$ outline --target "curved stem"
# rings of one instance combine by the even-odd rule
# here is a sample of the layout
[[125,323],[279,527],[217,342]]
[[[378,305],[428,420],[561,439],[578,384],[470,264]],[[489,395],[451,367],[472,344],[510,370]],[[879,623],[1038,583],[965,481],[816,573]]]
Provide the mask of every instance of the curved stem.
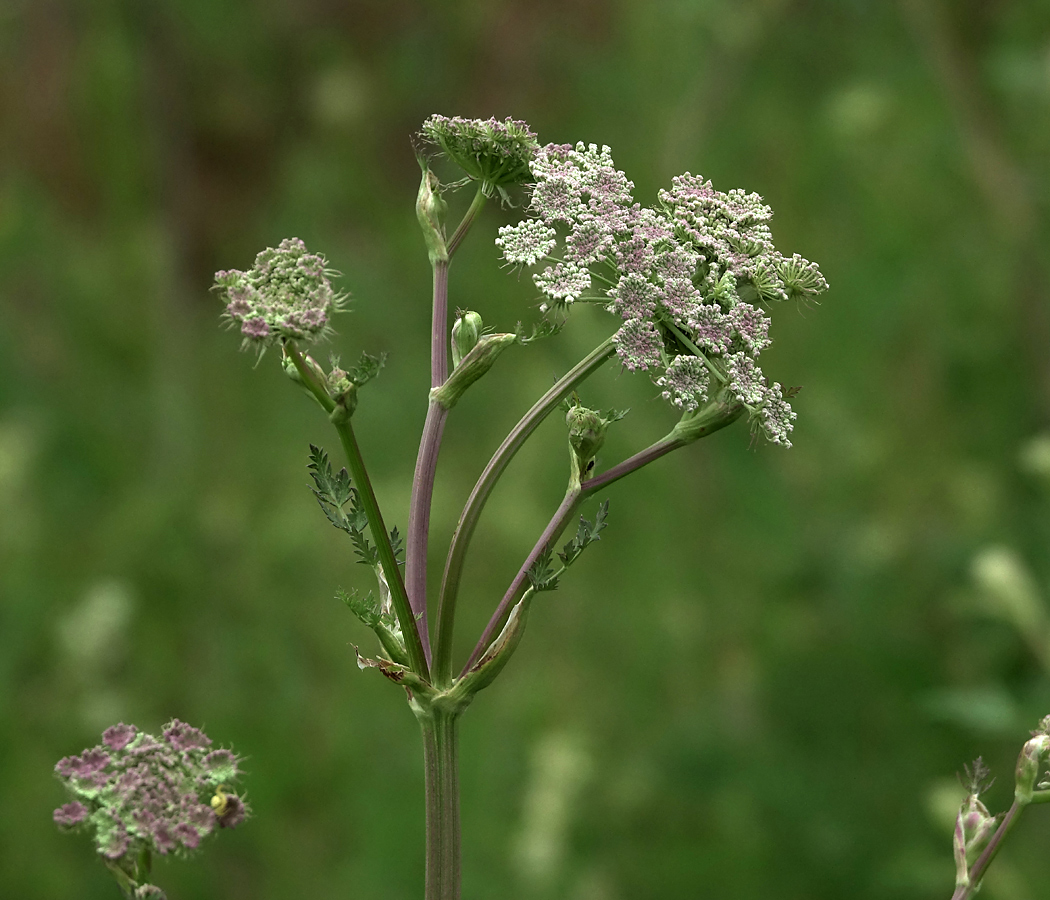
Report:
[[975,862],[969,874],[968,882],[957,886],[952,896],[952,900],[969,900],[978,889],[988,867],[1000,850],[1003,841],[1016,822],[1022,812],[1027,805],[1015,799],[1009,810],[993,836],[984,850]]
[[467,673],[484,652],[493,638],[497,634],[510,610],[523,595],[527,587],[528,572],[538,557],[556,542],[578,507],[584,499],[667,454],[729,425],[740,416],[743,407],[738,403],[717,406],[708,413],[701,412],[703,422],[688,429],[688,436],[684,436],[681,422],[665,437],[601,474],[582,482],[577,489],[571,488],[515,577],[478,641],[461,673],[461,677]]
[[351,477],[358,491],[378,553],[381,566],[391,591],[391,598],[406,645],[406,649],[412,669],[426,681],[430,678],[429,668],[401,572],[392,549],[388,533],[349,419],[335,425],[348,460]]
[[493,637],[499,633],[510,610],[521,598],[527,589],[528,572],[540,555],[556,542],[570,520],[575,514],[586,495],[584,488],[575,488],[568,491],[559,507],[525,560],[490,620],[462,670],[459,677],[463,677],[475,664],[487,648]]
[[481,187],[479,187],[468,209],[452,237],[447,244],[447,252],[450,259],[465,236],[477,215],[483,207],[487,199],[484,194]]
[[489,461],[474,487],[462,512],[450,545],[442,580],[438,612],[438,623],[434,651],[434,676],[442,687],[451,683],[451,657],[455,610],[458,588],[470,541],[488,497],[512,458],[544,418],[580,383],[600,367],[615,352],[611,337],[600,345],[561,378],[529,411],[514,427]]

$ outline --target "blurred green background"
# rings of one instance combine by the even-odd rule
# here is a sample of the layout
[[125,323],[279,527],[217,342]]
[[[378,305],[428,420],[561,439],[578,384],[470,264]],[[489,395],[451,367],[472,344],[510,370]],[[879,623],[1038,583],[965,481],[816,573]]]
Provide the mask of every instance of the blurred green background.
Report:
[[[324,419],[267,357],[258,366],[219,325],[212,272],[249,266],[256,251],[294,234],[328,256],[356,300],[334,347],[391,354],[354,419],[389,521],[403,526],[428,377],[429,269],[412,208],[419,175],[409,138],[429,113],[526,118],[543,141],[608,143],[645,203],[682,170],[761,193],[773,207],[777,247],[819,261],[832,287],[816,309],[774,309],[774,346],[762,357],[770,378],[801,386],[794,450],[752,447],[744,423],[664,460],[611,490],[610,527],[554,594],[541,596],[518,656],[462,724],[464,896],[617,900],[640,898],[947,898],[954,880],[949,833],[961,765],[981,753],[999,776],[988,803],[1008,805],[1015,752],[1050,704],[1050,265],[1050,3],[997,0],[472,0],[5,0],[0,9],[0,897],[108,899],[118,893],[84,839],[58,834],[49,815],[64,798],[50,768],[119,719],[151,730],[177,715],[245,754],[254,819],[192,861],[161,862],[157,881],[178,898],[418,898],[422,883],[422,777],[418,728],[396,688],[356,666],[351,644],[369,638],[333,596],[337,587],[368,586],[344,539],[325,522],[306,488],[307,443],[338,449]],[[433,518],[436,563],[483,461],[533,399],[612,328],[598,311],[580,310],[559,338],[508,353],[456,409],[446,433]],[[472,550],[459,630],[461,659],[562,494],[566,468],[563,426],[552,416],[500,484]],[[536,315],[528,282],[500,269],[492,237],[517,213],[490,205],[452,268],[452,299],[502,331]],[[590,405],[632,407],[602,452],[608,464],[660,437],[675,419],[648,380],[608,370],[583,392]],[[1045,868],[1050,812],[1033,809],[988,879],[991,900],[1050,898]]]

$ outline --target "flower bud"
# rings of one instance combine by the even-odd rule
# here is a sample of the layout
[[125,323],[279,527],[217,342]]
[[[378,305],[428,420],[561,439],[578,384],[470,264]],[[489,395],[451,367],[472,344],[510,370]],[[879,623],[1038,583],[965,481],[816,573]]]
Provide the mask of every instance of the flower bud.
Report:
[[976,860],[994,834],[998,823],[997,818],[991,815],[976,793],[971,793],[963,803],[957,815],[953,843],[954,854],[956,865],[956,886],[969,885],[969,868]]
[[580,471],[586,471],[587,463],[592,460],[604,442],[608,422],[596,411],[580,406],[573,406],[566,415],[566,423],[568,427],[570,445],[580,464]]
[[451,332],[451,347],[453,367],[458,367],[463,357],[467,355],[477,344],[482,332],[483,324],[482,318],[477,312],[467,311],[456,319]]
[[458,401],[466,389],[488,371],[505,348],[519,341],[517,334],[491,334],[482,336],[470,352],[462,358],[459,364],[443,385],[430,391],[430,399],[446,409],[451,409]]
[[1016,770],[1015,799],[1021,803],[1030,803],[1042,765],[1050,751],[1050,737],[1045,734],[1035,734],[1024,746],[1018,758]]
[[329,396],[336,402],[336,409],[342,417],[352,415],[356,409],[358,398],[358,385],[352,380],[347,372],[337,366],[327,375],[326,383]]
[[423,164],[423,173],[416,204],[417,217],[427,246],[430,259],[432,263],[440,260],[447,261],[448,257],[444,234],[444,216],[448,206],[440,195],[440,185],[437,176]]

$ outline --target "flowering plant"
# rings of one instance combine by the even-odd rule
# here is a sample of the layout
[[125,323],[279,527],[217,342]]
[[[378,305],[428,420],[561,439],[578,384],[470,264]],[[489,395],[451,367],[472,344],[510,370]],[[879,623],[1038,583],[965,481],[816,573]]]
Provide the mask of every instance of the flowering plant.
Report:
[[[633,184],[615,165],[608,147],[581,144],[542,146],[524,122],[435,117],[426,120],[418,137],[422,178],[415,207],[433,271],[430,401],[417,456],[406,534],[387,528],[352,423],[360,389],[378,374],[384,360],[364,354],[357,365],[345,370],[335,356],[323,367],[304,348],[330,336],[330,318],[344,300],[332,287],[327,262],[293,238],[260,253],[249,271],[220,271],[215,278],[229,324],[239,330],[246,348],[279,348],[284,369],[324,410],[338,435],[350,469],[335,471],[325,450],[311,446],[309,464],[314,494],[330,523],[348,534],[356,555],[375,573],[376,593],[339,592],[349,609],[376,635],[380,653],[357,656],[361,668],[377,670],[402,688],[422,728],[426,790],[426,898],[433,900],[459,897],[457,730],[460,717],[475,695],[497,677],[521,641],[533,599],[557,587],[566,571],[607,526],[608,500],[589,517],[579,516],[575,534],[558,548],[563,533],[589,498],[644,466],[748,415],[757,434],[788,448],[795,415],[788,403],[793,392],[767,380],[758,365],[759,353],[770,344],[768,306],[787,301],[808,302],[828,287],[816,264],[776,251],[768,223],[772,212],[755,193],[717,191],[711,183],[688,173],[675,179],[651,208],[634,201]],[[427,597],[429,522],[439,451],[448,414],[471,384],[487,374],[506,349],[558,334],[575,304],[598,304],[615,317],[612,332],[536,401],[498,447],[471,492],[451,541],[436,602]],[[451,656],[456,607],[467,551],[488,496],[513,457],[542,420],[559,407],[565,411],[569,460],[566,495],[499,602],[477,643],[457,672]],[[533,269],[541,321],[528,335],[522,326],[489,333],[476,311],[459,311],[449,327],[449,264],[489,197],[511,203],[513,190],[527,197],[526,214],[518,224],[501,228],[495,242],[508,266]],[[599,470],[598,457],[608,428],[626,412],[585,407],[578,392],[588,377],[614,358],[629,372],[646,372],[679,417],[666,436],[615,465]],[[474,183],[475,197],[455,229],[446,229],[446,191]],[[445,186],[430,166],[435,155],[458,165],[463,178]]]
[[[459,720],[477,693],[492,684],[520,645],[535,597],[558,587],[567,571],[608,526],[609,500],[580,516],[582,505],[619,480],[747,415],[755,436],[788,449],[796,415],[789,404],[797,390],[766,379],[758,359],[770,342],[770,309],[779,303],[810,303],[828,287],[816,263],[777,250],[769,227],[772,211],[756,193],[718,190],[702,177],[684,173],[648,207],[634,200],[634,184],[615,165],[609,147],[581,143],[541,145],[524,121],[431,116],[419,133],[420,182],[415,209],[433,271],[429,404],[414,471],[407,529],[387,528],[352,422],[361,390],[379,374],[385,359],[365,353],[346,369],[334,354],[324,367],[305,348],[332,338],[331,319],[348,300],[331,285],[337,273],[295,237],[261,252],[248,270],[219,271],[215,279],[226,322],[258,356],[276,350],[285,373],[321,407],[336,431],[349,469],[335,469],[326,450],[310,445],[308,467],[315,497],[329,522],[348,536],[354,552],[375,576],[375,591],[338,591],[339,598],[377,638],[375,655],[356,654],[360,669],[374,669],[401,688],[421,727],[426,785],[426,900],[455,900],[460,894],[460,843],[457,748]],[[74,798],[53,813],[59,827],[87,831],[127,897],[164,897],[149,879],[153,854],[188,854],[215,828],[236,826],[248,814],[245,802],[226,788],[240,772],[233,752],[214,748],[202,732],[174,720],[158,739],[121,724],[105,731],[102,745],[60,761],[55,771]],[[428,597],[429,520],[440,448],[449,413],[472,384],[488,374],[505,350],[557,335],[578,304],[595,304],[613,316],[609,334],[534,402],[495,450],[467,499],[449,545],[437,597]],[[565,496],[504,593],[473,649],[457,669],[452,651],[457,601],[469,546],[493,487],[536,427],[557,408],[564,412],[569,463]],[[490,198],[509,205],[522,193],[526,212],[518,223],[500,228],[494,242],[508,268],[532,271],[541,320],[529,333],[520,325],[490,332],[476,311],[449,312],[449,264]],[[954,846],[957,876],[953,900],[970,899],[1020,813],[1030,804],[1050,801],[1050,717],[1024,746],[1018,761],[1014,804],[1003,817],[992,816],[980,797],[988,782],[980,759],[968,773],[967,794],[957,815]],[[614,359],[629,373],[645,373],[678,418],[666,435],[612,466],[599,466],[607,430],[627,411],[589,409],[579,397],[587,378]],[[475,195],[454,230],[446,227],[448,191],[473,183]],[[430,165],[439,156],[459,167],[463,178],[444,185]],[[566,542],[562,534],[575,521],[577,529]]]
[[[303,349],[329,335],[329,316],[340,307],[326,262],[295,238],[260,253],[250,271],[219,271],[215,280],[230,324],[239,329],[246,347],[280,349],[284,369],[324,410],[339,436],[350,470],[335,471],[325,450],[311,446],[309,466],[315,495],[329,522],[349,535],[355,553],[375,574],[377,593],[339,592],[346,605],[376,636],[381,653],[357,657],[361,668],[376,669],[402,688],[422,728],[426,790],[426,898],[446,900],[460,896],[457,731],[460,717],[475,695],[497,677],[521,641],[534,597],[557,587],[564,574],[607,525],[608,500],[589,518],[580,515],[575,534],[558,548],[562,535],[585,501],[620,479],[748,414],[757,432],[788,448],[795,415],[788,403],[792,392],[766,380],[756,360],[769,343],[767,306],[783,301],[809,301],[828,287],[815,263],[776,251],[768,224],[772,212],[756,194],[716,191],[709,181],[687,174],[675,179],[652,208],[634,202],[632,182],[615,166],[609,148],[582,144],[541,146],[525,122],[430,117],[420,132],[422,178],[415,207],[433,270],[430,401],[417,456],[406,535],[386,527],[352,424],[360,389],[379,373],[383,360],[366,355],[348,370],[333,355],[327,370]],[[578,303],[597,303],[614,315],[615,329],[535,402],[496,450],[467,500],[449,547],[436,604],[427,597],[429,521],[439,451],[448,414],[469,386],[489,372],[505,349],[555,335]],[[519,569],[469,656],[456,672],[451,655],[456,606],[467,550],[487,499],[508,464],[540,422],[559,406],[565,411],[570,465],[565,498]],[[495,242],[508,266],[533,268],[542,321],[529,335],[522,326],[489,334],[476,311],[461,311],[449,328],[448,275],[451,260],[489,197],[511,202],[511,190],[525,190],[528,212],[518,224],[501,228]],[[617,464],[598,471],[598,456],[608,428],[626,413],[588,409],[577,395],[586,378],[615,357],[628,372],[646,372],[680,418],[665,437]],[[446,230],[447,189],[474,183],[474,198],[455,230]],[[463,180],[443,186],[425,153],[446,157],[463,171]]]

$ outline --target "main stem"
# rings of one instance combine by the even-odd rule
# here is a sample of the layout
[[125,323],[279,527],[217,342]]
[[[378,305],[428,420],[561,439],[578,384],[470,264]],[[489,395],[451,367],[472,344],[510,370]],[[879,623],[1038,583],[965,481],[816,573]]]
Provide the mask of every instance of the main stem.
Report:
[[[448,410],[436,402],[430,401],[418,452],[411,493],[406,550],[405,582],[409,600],[428,666],[432,663],[428,621],[427,584],[429,527],[437,464]],[[471,204],[447,245],[445,258],[432,256],[433,279],[431,345],[431,390],[438,388],[448,379],[448,275],[451,258],[484,205],[486,198],[480,186]]]
[[[431,659],[431,653],[427,615],[427,559],[430,516],[438,456],[448,411],[432,400],[429,405],[418,453],[412,486],[406,546],[406,560],[405,581],[412,612],[417,619],[419,632],[428,664]],[[448,274],[449,260],[434,260],[433,267],[433,295],[431,349],[431,389],[440,387],[448,377]]]
[[460,841],[458,763],[458,713],[432,707],[418,714],[422,729],[424,753],[426,820],[426,853],[425,900],[460,900]]

